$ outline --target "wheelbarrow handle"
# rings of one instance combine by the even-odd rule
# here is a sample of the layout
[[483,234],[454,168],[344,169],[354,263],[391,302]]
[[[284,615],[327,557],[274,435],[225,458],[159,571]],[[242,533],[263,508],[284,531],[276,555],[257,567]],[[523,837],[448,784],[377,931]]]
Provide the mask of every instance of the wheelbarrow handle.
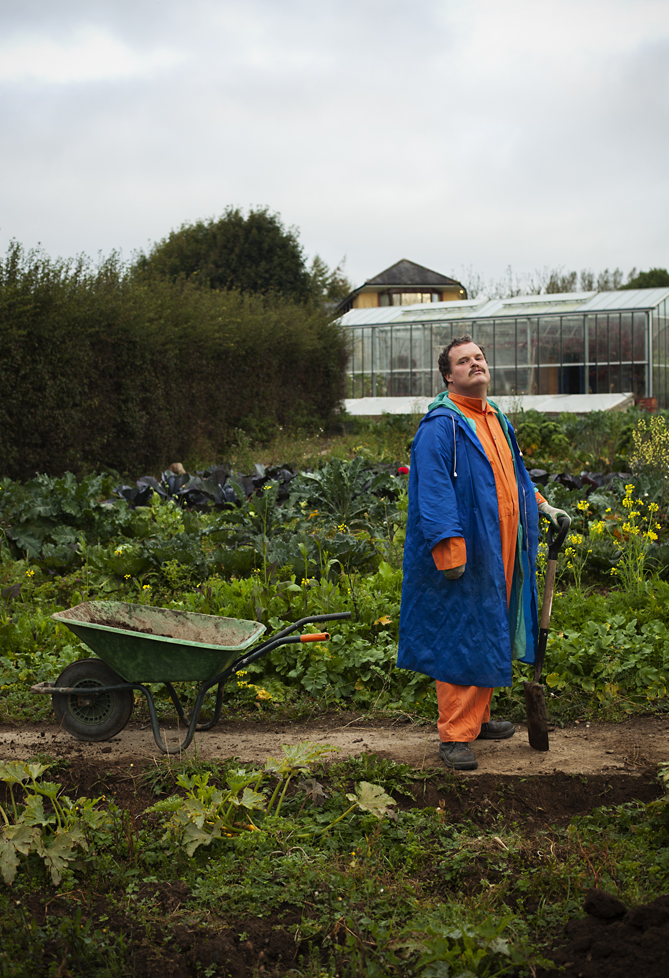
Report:
[[266,641],[261,648],[263,648],[267,645],[272,644],[278,639],[282,638],[301,628],[307,624],[337,620],[348,620],[352,617],[351,612],[340,612],[323,615],[316,615],[303,618],[288,626]]

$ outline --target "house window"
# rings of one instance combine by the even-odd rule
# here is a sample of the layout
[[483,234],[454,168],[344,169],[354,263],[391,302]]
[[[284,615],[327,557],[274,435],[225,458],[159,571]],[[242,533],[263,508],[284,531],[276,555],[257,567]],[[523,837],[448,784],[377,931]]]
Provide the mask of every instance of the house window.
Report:
[[381,293],[379,297],[381,306],[390,306],[411,305],[419,303],[427,303],[439,301],[439,294],[427,292],[397,292]]

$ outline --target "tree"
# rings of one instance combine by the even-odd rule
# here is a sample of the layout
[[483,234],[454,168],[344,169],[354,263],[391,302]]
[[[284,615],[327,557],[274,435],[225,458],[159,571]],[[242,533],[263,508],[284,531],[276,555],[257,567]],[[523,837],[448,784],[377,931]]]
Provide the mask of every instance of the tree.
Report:
[[636,274],[636,269],[631,273],[627,283],[620,288],[627,289],[658,288],[669,286],[669,273],[668,269],[652,268],[649,271]]
[[312,296],[316,301],[330,303],[338,303],[353,291],[353,286],[346,276],[345,271],[345,257],[341,260],[335,269],[331,271],[327,264],[317,253],[311,263],[309,270]]
[[134,266],[140,275],[157,275],[173,281],[184,279],[212,289],[279,295],[299,302],[308,301],[311,293],[311,282],[295,229],[285,229],[279,214],[270,214],[267,208],[251,209],[246,218],[239,208],[228,207],[221,218],[183,225],[154,246],[148,256],[141,255]]

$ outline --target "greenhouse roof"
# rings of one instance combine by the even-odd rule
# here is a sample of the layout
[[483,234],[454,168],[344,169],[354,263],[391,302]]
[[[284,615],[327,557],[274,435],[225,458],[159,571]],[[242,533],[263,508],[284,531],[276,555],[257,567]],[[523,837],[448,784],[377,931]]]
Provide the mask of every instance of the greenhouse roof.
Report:
[[669,299],[669,287],[648,289],[620,290],[607,292],[586,292],[517,296],[506,299],[488,299],[484,297],[472,300],[416,304],[408,306],[393,306],[351,310],[340,318],[342,325],[351,327],[381,325],[396,325],[442,321],[525,316],[554,315],[578,313],[611,312],[652,309]]

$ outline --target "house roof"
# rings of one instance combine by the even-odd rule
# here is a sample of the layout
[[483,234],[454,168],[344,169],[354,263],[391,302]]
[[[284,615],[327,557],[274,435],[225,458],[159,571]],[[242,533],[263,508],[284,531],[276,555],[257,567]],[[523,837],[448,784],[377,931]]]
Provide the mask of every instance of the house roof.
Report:
[[456,280],[406,259],[402,259],[355,289],[340,302],[336,308],[340,311],[349,308],[352,301],[359,293],[373,291],[377,288],[408,288],[412,289],[421,288],[426,292],[437,291],[446,287],[456,287],[465,295],[467,294],[464,285]]
[[364,283],[367,287],[376,285],[383,286],[458,286],[462,287],[460,282],[406,259],[403,259],[396,263]]

